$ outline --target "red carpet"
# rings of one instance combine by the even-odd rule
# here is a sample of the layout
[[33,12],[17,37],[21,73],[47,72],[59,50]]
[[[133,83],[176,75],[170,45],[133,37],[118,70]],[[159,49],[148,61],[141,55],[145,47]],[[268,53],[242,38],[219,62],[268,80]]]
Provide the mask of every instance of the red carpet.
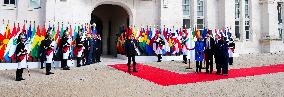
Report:
[[[273,65],[269,66],[257,67],[247,68],[237,69],[233,69],[229,70],[229,75],[227,76],[213,74],[199,73],[195,73],[181,74],[153,67],[145,65],[139,64],[137,66],[138,73],[132,73],[130,74],[138,77],[163,86],[176,85],[180,84],[184,84],[200,82],[211,81],[225,79],[241,77],[252,76],[266,74],[282,72],[284,72],[284,64]],[[125,64],[118,64],[116,65],[109,65],[109,66],[125,72],[127,71],[127,65]]]

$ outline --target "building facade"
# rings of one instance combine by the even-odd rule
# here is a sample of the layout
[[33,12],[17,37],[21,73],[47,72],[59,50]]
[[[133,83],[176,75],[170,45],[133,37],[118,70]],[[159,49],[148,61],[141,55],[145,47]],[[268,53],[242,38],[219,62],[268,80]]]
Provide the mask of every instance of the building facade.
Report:
[[236,38],[236,52],[243,54],[246,53],[262,53],[284,51],[283,26],[283,0],[3,0],[0,3],[0,14],[1,24],[3,19],[12,21],[16,21],[23,25],[24,20],[33,21],[41,25],[47,24],[48,22],[81,23],[96,23],[99,31],[103,36],[103,44],[104,54],[116,54],[116,45],[115,41],[116,37],[116,32],[118,32],[121,25],[129,26],[134,25],[139,26],[155,25],[171,27],[173,26],[178,27],[185,25],[189,28],[193,28],[195,27],[201,29],[204,27],[211,29],[219,28],[217,29],[229,28]]

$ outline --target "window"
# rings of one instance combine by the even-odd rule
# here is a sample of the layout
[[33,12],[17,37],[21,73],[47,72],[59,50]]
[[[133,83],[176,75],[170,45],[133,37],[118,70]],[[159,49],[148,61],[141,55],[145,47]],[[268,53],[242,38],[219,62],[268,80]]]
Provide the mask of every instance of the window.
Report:
[[203,23],[204,23],[203,19],[197,19],[197,29],[203,29]]
[[204,12],[203,14],[204,10],[204,4],[203,0],[198,0],[197,5],[197,16],[204,16]]
[[36,9],[40,8],[40,0],[30,0],[30,4],[29,7],[32,8]]
[[282,41],[283,35],[283,17],[282,13],[283,9],[282,11],[283,2],[278,2],[277,4],[278,18],[278,25],[279,39],[281,39]]
[[283,23],[282,14],[282,3],[279,2],[277,5],[278,17],[278,24],[279,24]]
[[250,9],[249,4],[249,0],[245,0],[245,28],[246,38],[247,40],[250,39],[250,13],[249,15]]
[[240,39],[241,35],[240,34],[240,13],[241,15],[240,8],[240,0],[235,0],[235,34],[236,38]]
[[164,8],[168,8],[168,0],[163,0],[163,6]]
[[236,38],[240,39],[240,0],[235,0],[235,34]]
[[183,26],[186,26],[187,29],[190,28],[190,0],[182,0],[183,14]]
[[245,18],[249,18],[249,1],[247,0],[245,0]]
[[189,0],[184,0],[182,1],[183,11],[183,15],[190,15],[190,9]]
[[250,21],[245,21],[245,27],[246,39],[250,39]]
[[281,39],[282,41],[283,35],[283,29],[282,28],[278,28],[279,34],[279,39]]
[[15,5],[16,1],[14,0],[4,0],[4,4],[6,5],[11,4]]
[[186,29],[190,28],[190,19],[183,19],[183,26],[186,26]]
[[240,21],[235,21],[235,34],[236,38],[240,39]]
[[240,0],[235,0],[235,19],[239,19],[240,17]]

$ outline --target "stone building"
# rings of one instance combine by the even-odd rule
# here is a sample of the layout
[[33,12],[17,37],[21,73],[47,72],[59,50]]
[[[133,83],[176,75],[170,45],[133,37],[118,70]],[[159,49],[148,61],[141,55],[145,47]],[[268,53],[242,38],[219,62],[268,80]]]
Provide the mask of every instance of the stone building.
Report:
[[40,25],[47,24],[47,21],[78,23],[96,23],[99,33],[102,33],[103,37],[103,54],[115,54],[116,52],[115,44],[116,36],[116,32],[118,32],[121,25],[138,25],[136,26],[157,25],[170,27],[174,26],[179,27],[186,25],[190,28],[194,27],[201,28],[206,27],[211,29],[220,28],[230,28],[232,33],[235,35],[237,46],[236,52],[241,53],[260,53],[284,51],[283,32],[283,0],[3,0],[0,3],[0,19],[2,24],[2,19],[13,21],[17,21],[22,24],[24,20],[35,21]]

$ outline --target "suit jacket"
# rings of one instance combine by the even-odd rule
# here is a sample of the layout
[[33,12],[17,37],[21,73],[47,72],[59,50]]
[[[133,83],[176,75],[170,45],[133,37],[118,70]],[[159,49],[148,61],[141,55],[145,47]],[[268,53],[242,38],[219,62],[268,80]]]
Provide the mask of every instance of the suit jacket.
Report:
[[211,37],[209,38],[210,40],[210,48],[207,48],[207,44],[208,38],[206,38],[204,42],[205,51],[206,57],[206,59],[213,59],[214,51],[215,46],[214,48],[215,43],[214,39]]
[[135,56],[137,53],[135,49],[135,42],[132,40],[128,39],[127,41],[126,39],[125,49],[127,57]]

